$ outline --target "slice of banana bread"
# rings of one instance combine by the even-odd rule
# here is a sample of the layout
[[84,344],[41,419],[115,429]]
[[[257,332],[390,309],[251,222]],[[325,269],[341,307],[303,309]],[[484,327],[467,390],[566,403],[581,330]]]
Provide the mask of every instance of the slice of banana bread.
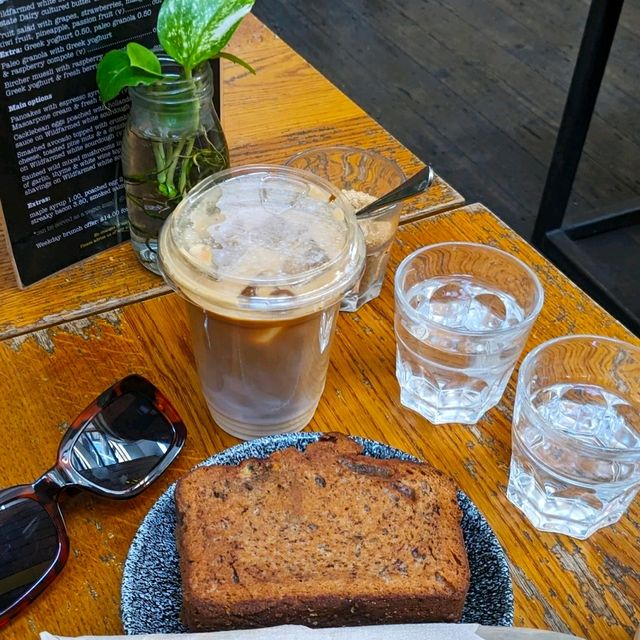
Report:
[[469,569],[460,526],[461,513],[456,500],[456,487],[450,479],[427,464],[370,458],[355,441],[339,434],[329,434],[301,452],[294,448],[282,449],[264,460],[250,459],[237,466],[211,466],[196,469],[178,481],[175,497],[178,519],[177,536],[183,592],[183,619],[189,628],[197,631],[293,624],[327,626],[438,621],[455,621],[460,618],[469,582]]

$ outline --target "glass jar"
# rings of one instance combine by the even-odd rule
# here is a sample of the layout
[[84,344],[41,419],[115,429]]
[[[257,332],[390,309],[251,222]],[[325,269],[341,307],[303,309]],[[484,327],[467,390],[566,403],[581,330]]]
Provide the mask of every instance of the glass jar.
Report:
[[163,223],[190,188],[204,178],[230,166],[226,140],[213,105],[213,74],[209,64],[205,63],[196,68],[189,77],[185,77],[182,69],[170,57],[159,55],[166,78],[149,86],[141,85],[129,89],[132,104],[123,139],[122,158],[131,240],[135,253],[144,266],[155,273],[159,273],[157,262],[158,235]]

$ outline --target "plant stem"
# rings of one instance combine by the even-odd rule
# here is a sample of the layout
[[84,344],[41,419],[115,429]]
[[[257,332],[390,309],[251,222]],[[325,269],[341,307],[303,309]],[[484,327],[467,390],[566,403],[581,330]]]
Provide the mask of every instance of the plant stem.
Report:
[[191,162],[190,162],[193,149],[195,141],[195,136],[189,139],[185,152],[185,156],[182,163],[178,186],[178,192],[183,196],[186,189],[187,175]]
[[[183,139],[178,141],[173,149],[166,176],[166,184],[168,192],[172,194],[176,193],[174,182],[174,177],[178,162],[182,153],[184,146],[187,141]],[[193,139],[190,139],[191,145],[193,145]]]
[[164,147],[162,142],[154,141],[152,144],[153,151],[156,163],[157,173],[157,178],[158,184],[163,184],[166,180],[166,161]]
[[[182,196],[184,196],[187,184],[188,173],[191,163],[191,156],[200,125],[200,105],[198,100],[194,98],[194,105],[193,120],[194,130],[193,135],[185,140],[187,144],[182,163],[178,184],[178,193]],[[190,84],[195,98],[197,98],[197,88],[193,78],[191,69],[184,67],[185,78]]]
[[[165,197],[170,198],[177,196],[183,197],[187,189],[189,172],[193,163],[192,155],[194,150],[196,138],[201,127],[200,116],[200,105],[198,97],[198,88],[193,76],[192,69],[184,67],[184,76],[193,95],[191,102],[191,126],[187,129],[193,129],[192,133],[185,135],[182,139],[164,144],[159,142],[153,142],[152,146],[157,170],[157,184],[159,192]],[[177,182],[177,189],[175,177],[178,170],[178,163],[180,163],[179,176]]]

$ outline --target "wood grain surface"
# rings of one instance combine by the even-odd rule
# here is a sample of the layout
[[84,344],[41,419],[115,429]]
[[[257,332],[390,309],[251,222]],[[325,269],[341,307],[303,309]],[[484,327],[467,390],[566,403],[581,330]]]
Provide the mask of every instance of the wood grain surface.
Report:
[[[511,566],[516,603],[516,625],[563,631],[593,640],[629,640],[640,622],[640,503],[637,499],[620,522],[595,534],[587,542],[536,531],[506,497],[515,375],[499,405],[474,426],[450,425],[435,427],[420,416],[400,406],[396,379],[392,275],[400,260],[418,246],[448,240],[477,241],[497,246],[521,258],[535,269],[545,289],[546,303],[531,333],[525,352],[547,339],[572,333],[594,333],[639,342],[533,249],[481,205],[474,205],[403,226],[399,231],[382,295],[355,314],[340,314],[326,388],[309,430],[337,430],[382,441],[425,459],[452,476],[486,516],[507,553]],[[123,563],[133,536],[143,516],[166,487],[202,459],[237,442],[217,428],[208,413],[199,388],[182,302],[172,294],[0,342],[0,422],[4,447],[0,452],[0,486],[30,482],[53,464],[58,442],[69,421],[103,389],[133,371],[148,377],[168,395],[187,424],[189,435],[183,453],[156,484],[134,500],[116,503],[82,494],[66,501],[63,507],[73,550],[65,570],[52,586],[21,616],[1,633],[8,640],[31,640],[43,629],[63,635],[119,633],[119,591]]]
[[[265,163],[281,163],[294,153],[309,147],[343,144],[374,149],[396,160],[407,174],[418,169],[422,163],[356,105],[254,17],[247,16],[228,49],[251,63],[257,71],[255,77],[236,65],[224,64],[223,123],[230,147],[232,164]],[[3,233],[0,227],[0,339],[82,317],[168,292],[161,279],[140,266],[128,243],[103,252],[23,290],[18,289]],[[430,191],[412,203],[404,217],[412,219],[459,206],[463,201],[462,196],[438,177]]]

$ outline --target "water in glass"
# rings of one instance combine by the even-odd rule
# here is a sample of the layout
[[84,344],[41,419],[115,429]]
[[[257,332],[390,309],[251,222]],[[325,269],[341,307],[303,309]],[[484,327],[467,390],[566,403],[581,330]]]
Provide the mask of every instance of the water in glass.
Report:
[[[405,319],[398,322],[397,376],[400,383],[402,404],[426,416],[434,423],[458,422],[475,423],[488,408],[498,402],[503,393],[523,341],[512,336],[490,335],[494,330],[515,326],[522,322],[526,312],[511,295],[461,276],[433,278],[416,284],[405,295],[419,316],[415,320]],[[471,331],[481,336],[469,335]]]
[[395,328],[397,344],[397,378],[400,384],[402,404],[416,411],[435,424],[451,422],[475,424],[486,411],[498,403],[543,302],[543,290],[534,273],[521,261],[503,251],[481,244],[453,242],[432,245],[418,249],[404,259],[396,271],[395,282]]
[[[508,496],[539,529],[563,533],[584,539],[600,528],[616,522],[627,508],[640,487],[640,411],[623,397],[596,384],[557,383],[537,390],[529,400],[519,388],[514,416],[512,457]],[[625,459],[624,452],[635,452]]]

